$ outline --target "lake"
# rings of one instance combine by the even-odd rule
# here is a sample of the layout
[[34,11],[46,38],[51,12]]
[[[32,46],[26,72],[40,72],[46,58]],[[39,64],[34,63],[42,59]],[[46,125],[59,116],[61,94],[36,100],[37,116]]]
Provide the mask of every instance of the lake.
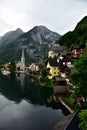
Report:
[[52,129],[56,124],[61,119],[65,116],[69,114],[69,112],[59,103],[58,103],[54,100],[54,96],[52,92],[52,89],[46,88],[42,88],[34,81],[26,75],[22,74],[15,76],[7,76],[9,77],[0,74],[0,130],[52,130]]

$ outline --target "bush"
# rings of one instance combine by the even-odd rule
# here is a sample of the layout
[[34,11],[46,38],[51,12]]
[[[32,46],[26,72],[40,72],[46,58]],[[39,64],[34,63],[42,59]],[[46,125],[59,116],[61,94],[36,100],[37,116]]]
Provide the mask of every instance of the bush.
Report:
[[85,110],[81,110],[81,112],[79,112],[79,118],[81,122],[79,124],[79,128],[82,130],[87,130],[87,109]]

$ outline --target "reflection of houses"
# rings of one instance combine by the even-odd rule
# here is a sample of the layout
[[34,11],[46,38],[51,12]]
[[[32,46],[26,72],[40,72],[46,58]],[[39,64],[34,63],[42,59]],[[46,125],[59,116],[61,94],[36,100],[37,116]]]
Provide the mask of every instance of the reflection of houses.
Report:
[[24,71],[25,69],[25,61],[24,52],[24,48],[22,48],[22,52],[21,61],[20,61],[16,64],[16,68],[19,70],[20,70]]
[[49,57],[46,64],[46,68],[49,69],[49,73],[48,78],[52,79],[53,78],[56,76],[59,76],[60,75],[60,71],[59,66],[60,66],[58,62],[57,63],[57,58],[55,57],[53,58]]
[[22,88],[24,85],[25,78],[25,74],[16,74],[16,79],[20,81],[21,83]]
[[78,57],[79,55],[84,53],[85,51],[85,45],[84,45],[75,44],[71,46],[72,55],[75,57]]

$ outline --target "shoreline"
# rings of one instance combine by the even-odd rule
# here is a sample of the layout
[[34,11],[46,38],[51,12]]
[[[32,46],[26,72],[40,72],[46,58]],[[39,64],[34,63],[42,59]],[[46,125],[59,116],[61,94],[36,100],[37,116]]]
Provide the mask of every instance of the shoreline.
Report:
[[73,113],[71,114],[70,114],[67,116],[66,116],[59,121],[54,127],[52,130],[64,130],[64,129],[67,125],[73,116],[75,114]]
[[61,119],[54,127],[52,130],[64,130],[64,129],[67,125],[73,116],[74,114],[74,110],[67,105],[62,99],[60,96],[59,100],[64,107],[68,109],[67,110],[71,113],[70,114]]

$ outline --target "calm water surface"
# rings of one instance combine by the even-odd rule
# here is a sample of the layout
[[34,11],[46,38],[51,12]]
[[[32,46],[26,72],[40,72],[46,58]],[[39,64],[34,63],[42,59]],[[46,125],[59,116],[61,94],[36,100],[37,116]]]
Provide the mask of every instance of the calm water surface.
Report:
[[53,100],[53,97],[52,90],[50,90],[46,88],[41,89],[34,81],[27,76],[26,76],[22,74],[21,75],[13,76],[5,77],[7,76],[0,75],[0,130],[52,130],[52,129],[58,121],[66,115],[69,113],[63,107],[63,106],[57,103]]

